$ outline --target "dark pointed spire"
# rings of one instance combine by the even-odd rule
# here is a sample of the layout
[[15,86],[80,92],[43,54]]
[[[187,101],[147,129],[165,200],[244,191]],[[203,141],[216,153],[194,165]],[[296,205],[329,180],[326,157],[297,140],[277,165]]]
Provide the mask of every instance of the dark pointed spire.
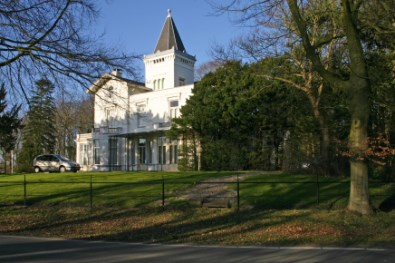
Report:
[[171,16],[171,11],[172,10],[168,9],[168,15],[166,19],[165,23],[162,29],[159,39],[155,48],[154,52],[161,51],[169,50],[174,48],[174,49],[182,52],[186,52],[186,51],[179,34],[174,22]]

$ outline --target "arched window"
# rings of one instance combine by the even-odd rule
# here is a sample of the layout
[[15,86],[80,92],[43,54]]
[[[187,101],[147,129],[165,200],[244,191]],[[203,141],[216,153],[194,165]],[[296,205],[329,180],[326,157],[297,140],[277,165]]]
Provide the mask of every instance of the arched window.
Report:
[[164,83],[165,79],[163,77],[162,79],[162,83],[161,88],[164,89]]
[[157,89],[156,84],[157,86],[157,80],[154,80],[153,85],[153,89],[156,90]]

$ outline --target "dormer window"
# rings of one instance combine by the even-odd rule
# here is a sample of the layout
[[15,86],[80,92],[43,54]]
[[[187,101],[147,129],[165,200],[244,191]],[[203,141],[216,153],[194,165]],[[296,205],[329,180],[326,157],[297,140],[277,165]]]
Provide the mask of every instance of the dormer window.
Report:
[[180,76],[179,81],[179,86],[184,86],[185,84],[185,78],[181,78]]

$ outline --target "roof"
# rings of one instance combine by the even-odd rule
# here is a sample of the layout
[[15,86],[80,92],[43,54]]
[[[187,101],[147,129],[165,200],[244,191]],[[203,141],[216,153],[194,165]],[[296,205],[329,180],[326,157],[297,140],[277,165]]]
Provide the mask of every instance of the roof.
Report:
[[95,93],[102,87],[110,80],[116,80],[125,82],[129,85],[131,85],[147,91],[151,91],[151,89],[146,87],[145,86],[144,84],[136,81],[121,77],[117,76],[113,74],[106,73],[96,81],[89,87],[87,92],[91,93]]
[[168,15],[165,21],[165,23],[162,29],[159,39],[155,48],[154,53],[159,51],[163,51],[175,48],[174,49],[179,51],[186,52],[186,50],[183,44],[177,29],[175,25],[174,21],[171,16],[171,12],[172,11],[168,10]]

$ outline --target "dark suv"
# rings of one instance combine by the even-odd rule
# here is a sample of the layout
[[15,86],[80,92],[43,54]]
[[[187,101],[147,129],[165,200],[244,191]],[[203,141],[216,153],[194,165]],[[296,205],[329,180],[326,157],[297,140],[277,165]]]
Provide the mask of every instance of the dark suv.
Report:
[[69,171],[76,172],[80,170],[80,165],[59,154],[47,154],[45,155],[40,155],[34,158],[33,163],[33,168],[36,173],[41,172],[47,171],[50,172],[64,172]]

